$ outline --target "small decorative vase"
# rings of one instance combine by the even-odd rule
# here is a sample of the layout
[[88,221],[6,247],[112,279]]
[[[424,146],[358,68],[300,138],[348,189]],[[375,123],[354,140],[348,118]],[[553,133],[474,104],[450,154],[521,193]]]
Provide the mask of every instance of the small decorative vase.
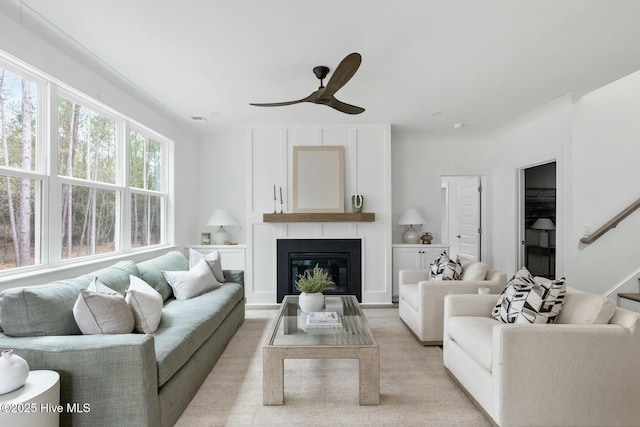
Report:
[[352,212],[355,213],[361,213],[363,208],[364,198],[361,194],[356,194],[352,196]]
[[421,239],[423,244],[431,244],[433,237],[430,232],[426,232],[421,235]]
[[11,392],[23,386],[28,378],[29,372],[29,367],[27,362],[21,357],[13,354],[13,349],[2,351],[0,359],[0,395]]
[[317,293],[308,294],[304,292],[300,294],[298,302],[302,311],[306,313],[321,311],[324,306],[324,298],[323,294],[319,292]]

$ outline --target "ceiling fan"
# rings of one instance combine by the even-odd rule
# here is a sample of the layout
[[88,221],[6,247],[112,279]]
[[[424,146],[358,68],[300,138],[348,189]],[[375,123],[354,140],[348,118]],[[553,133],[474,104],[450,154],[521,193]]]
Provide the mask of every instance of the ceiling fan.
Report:
[[325,66],[318,66],[313,68],[313,72],[320,81],[320,87],[308,96],[299,100],[273,103],[250,103],[250,105],[264,107],[270,107],[291,105],[304,102],[326,105],[347,114],[359,114],[365,111],[364,108],[352,105],[342,102],[335,98],[334,94],[346,84],[353,76],[359,68],[362,59],[360,53],[351,53],[344,58],[337,67],[325,87],[323,82],[330,70]]

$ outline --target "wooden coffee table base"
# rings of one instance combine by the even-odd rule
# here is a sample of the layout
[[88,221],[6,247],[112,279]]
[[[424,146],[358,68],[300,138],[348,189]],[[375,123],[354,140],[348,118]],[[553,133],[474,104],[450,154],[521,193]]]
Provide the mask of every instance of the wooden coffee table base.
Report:
[[263,347],[263,405],[284,405],[284,359],[359,359],[359,405],[379,405],[380,379],[380,367],[379,346],[369,347],[316,346],[310,347]]

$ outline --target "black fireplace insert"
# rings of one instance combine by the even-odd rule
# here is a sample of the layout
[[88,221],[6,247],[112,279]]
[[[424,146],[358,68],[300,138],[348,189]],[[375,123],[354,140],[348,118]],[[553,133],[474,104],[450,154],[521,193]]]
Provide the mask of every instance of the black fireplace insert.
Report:
[[327,273],[336,285],[335,289],[327,290],[322,293],[326,295],[355,295],[361,302],[361,267],[362,263],[361,250],[361,239],[277,239],[277,302],[281,303],[285,295],[295,295],[299,294],[294,284],[298,276],[318,265]]

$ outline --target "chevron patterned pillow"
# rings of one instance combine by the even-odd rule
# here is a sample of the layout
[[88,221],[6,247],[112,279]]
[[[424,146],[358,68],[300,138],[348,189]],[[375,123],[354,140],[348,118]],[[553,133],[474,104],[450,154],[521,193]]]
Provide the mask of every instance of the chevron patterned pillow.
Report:
[[533,277],[527,269],[523,268],[510,280],[500,296],[492,312],[492,317],[504,323],[555,323],[564,303],[566,292],[566,283],[564,278],[552,281],[544,278]]
[[459,257],[452,261],[444,250],[440,255],[430,266],[430,271],[429,280],[460,280],[461,278],[463,269]]

